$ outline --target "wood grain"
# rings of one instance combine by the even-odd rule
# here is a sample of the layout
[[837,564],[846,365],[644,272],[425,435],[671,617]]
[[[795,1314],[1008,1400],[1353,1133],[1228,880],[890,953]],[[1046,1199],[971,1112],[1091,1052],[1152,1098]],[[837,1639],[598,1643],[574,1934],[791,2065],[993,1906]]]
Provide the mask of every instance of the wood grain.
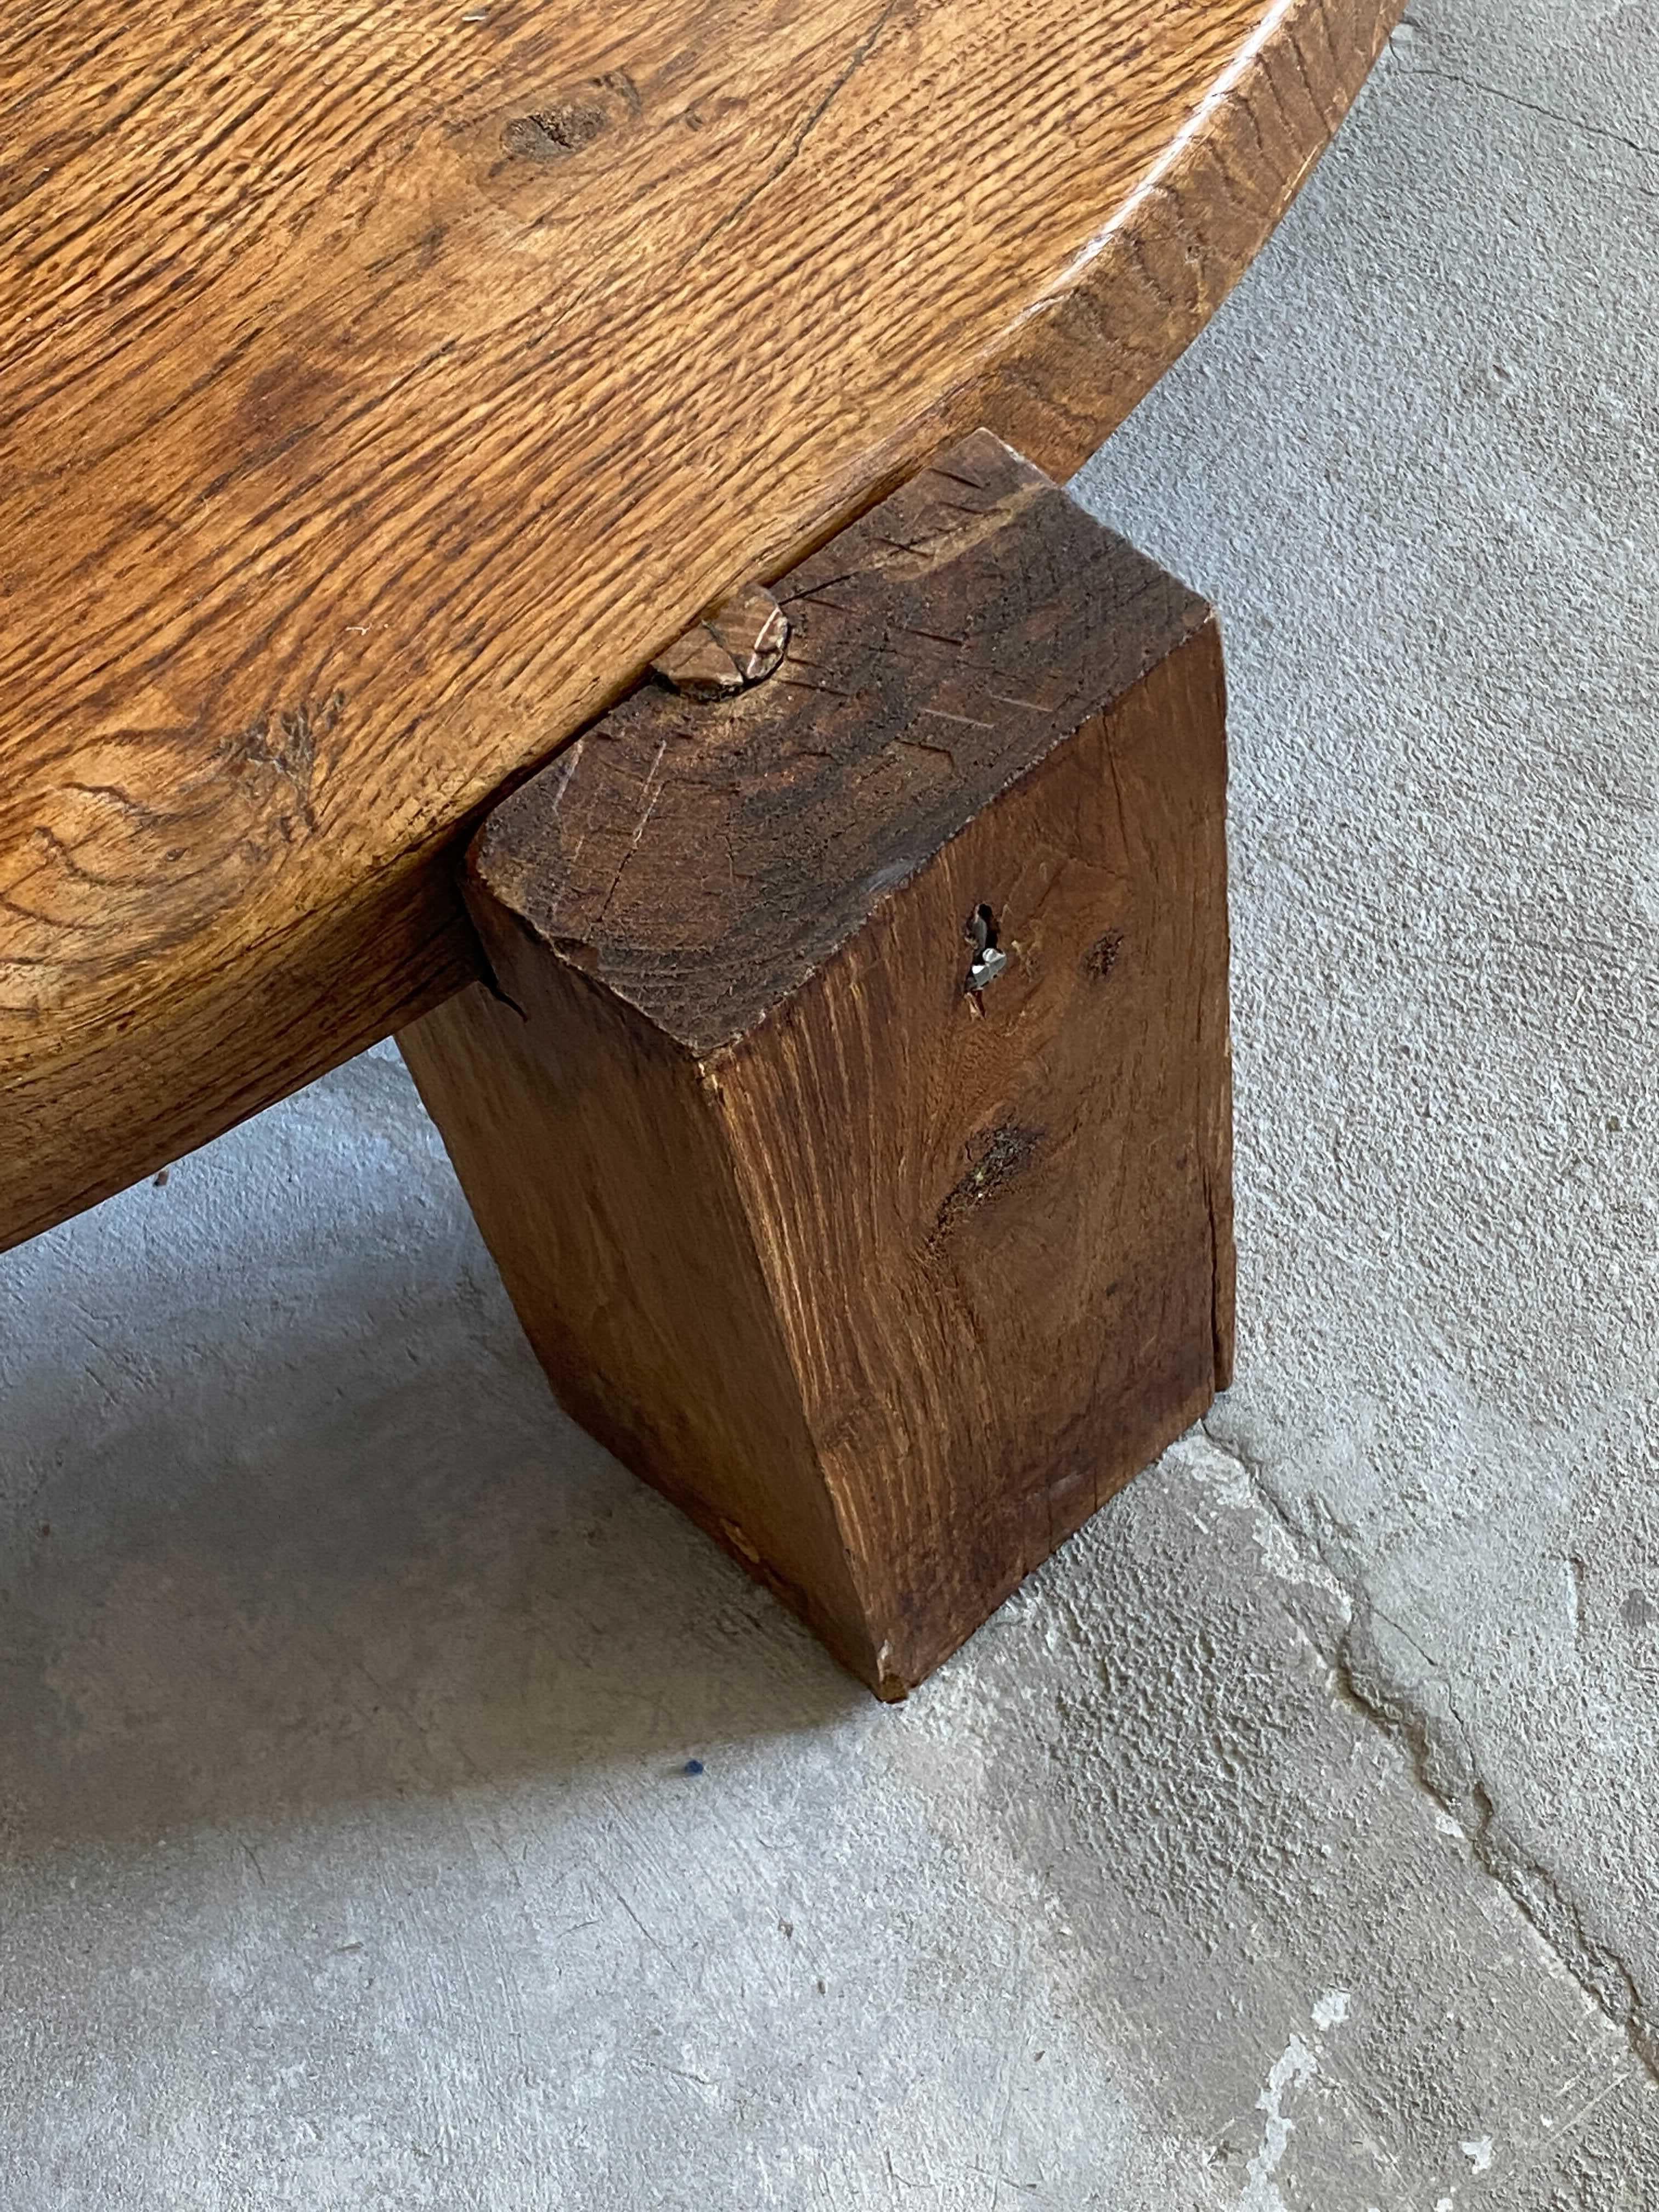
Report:
[[1273,227],[1372,62],[1400,0],[632,0],[627,8],[343,0],[330,9],[190,0],[161,15],[97,0],[46,0],[0,29],[0,1244],[31,1233],[282,1094],[457,986],[474,957],[446,872],[483,805],[621,691],[697,611],[750,575],[776,576],[951,436],[984,420],[1059,472],[1079,461],[1192,337]]
[[[568,1410],[799,1610],[857,1674],[889,1697],[918,1682],[1104,1498],[1202,1413],[1228,1372],[1232,1337],[1224,704],[1217,631],[1207,608],[985,433],[962,443],[778,586],[793,633],[779,672],[757,689],[703,704],[643,688],[498,809],[472,848],[468,896],[501,996],[475,987],[411,1027],[401,1042],[530,1335]],[[993,935],[1006,965],[974,989],[965,920]]]

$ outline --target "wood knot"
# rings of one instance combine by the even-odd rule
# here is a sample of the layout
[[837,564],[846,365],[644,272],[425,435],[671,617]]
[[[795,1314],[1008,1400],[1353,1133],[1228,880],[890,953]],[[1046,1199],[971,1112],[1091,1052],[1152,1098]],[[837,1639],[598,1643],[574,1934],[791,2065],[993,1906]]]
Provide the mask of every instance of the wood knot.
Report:
[[1008,1124],[981,1134],[970,1144],[969,1169],[946,1195],[938,1212],[933,1235],[945,1234],[982,1205],[1000,1194],[1030,1166],[1040,1151],[1046,1132],[1042,1128]]
[[621,119],[639,113],[641,100],[637,88],[625,72],[617,72],[586,82],[508,120],[502,128],[501,146],[507,155],[543,163],[560,161],[584,149]]
[[1121,931],[1109,930],[1091,945],[1086,957],[1086,965],[1090,972],[1103,978],[1111,973],[1119,957],[1123,941]]
[[[317,827],[311,794],[316,771],[319,739],[327,737],[337,725],[345,705],[345,693],[337,689],[320,707],[304,701],[293,709],[268,711],[221,744],[215,757],[232,775],[241,775],[250,769],[264,771],[292,789],[298,817],[307,830]],[[285,836],[292,837],[291,824],[285,819],[280,825]]]
[[750,585],[721,603],[652,663],[653,672],[673,689],[692,698],[711,700],[731,696],[771,675],[781,661],[791,633],[788,620],[774,595],[760,585]]

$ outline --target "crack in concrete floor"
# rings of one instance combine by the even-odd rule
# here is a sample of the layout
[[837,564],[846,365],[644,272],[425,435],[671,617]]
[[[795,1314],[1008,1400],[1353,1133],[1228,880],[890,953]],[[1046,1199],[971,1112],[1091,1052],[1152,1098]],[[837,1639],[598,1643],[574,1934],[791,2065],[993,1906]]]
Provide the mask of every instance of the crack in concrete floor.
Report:
[[[1393,1677],[1370,1631],[1373,1617],[1384,1619],[1362,1579],[1345,1576],[1345,1561],[1321,1544],[1317,1528],[1304,1527],[1293,1518],[1251,1462],[1204,1423],[1204,1433],[1238,1468],[1255,1506],[1274,1519],[1290,1543],[1319,1565],[1341,1594],[1348,1619],[1328,1656],[1352,1707],[1405,1746],[1422,1789],[1457,1823],[1480,1863],[1504,1887],[1591,2000],[1627,2035],[1632,2053],[1658,2084],[1659,2065],[1644,1993],[1626,1961],[1588,1934],[1580,1909],[1548,1869],[1513,1844],[1480,1771],[1474,1736],[1447,1692],[1447,1711],[1442,1715]],[[1415,1646],[1432,1670],[1439,1663]]]

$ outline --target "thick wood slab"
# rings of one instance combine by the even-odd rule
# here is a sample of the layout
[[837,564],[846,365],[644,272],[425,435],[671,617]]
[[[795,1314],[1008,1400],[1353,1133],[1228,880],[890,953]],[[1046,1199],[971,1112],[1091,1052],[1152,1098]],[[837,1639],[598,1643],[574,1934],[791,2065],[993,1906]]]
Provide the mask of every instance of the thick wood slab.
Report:
[[185,0],[165,11],[64,0],[18,12],[0,36],[0,1243],[88,1202],[319,1072],[459,985],[473,957],[449,878],[456,844],[484,802],[616,696],[704,605],[747,575],[776,575],[953,434],[986,421],[1055,472],[1079,461],[1193,337],[1273,225],[1373,61],[1397,0],[633,0],[627,5],[350,0],[323,10],[247,0]]
[[1204,1412],[1230,1367],[1232,1328],[1224,707],[1219,647],[1210,610],[985,433],[962,443],[778,586],[793,631],[779,672],[757,689],[708,703],[641,689],[497,810],[472,850],[468,896],[501,996],[475,986],[405,1031],[403,1046],[529,1333],[566,1407],[789,1601],[874,1689],[895,1696],[921,1680],[1104,1498]]

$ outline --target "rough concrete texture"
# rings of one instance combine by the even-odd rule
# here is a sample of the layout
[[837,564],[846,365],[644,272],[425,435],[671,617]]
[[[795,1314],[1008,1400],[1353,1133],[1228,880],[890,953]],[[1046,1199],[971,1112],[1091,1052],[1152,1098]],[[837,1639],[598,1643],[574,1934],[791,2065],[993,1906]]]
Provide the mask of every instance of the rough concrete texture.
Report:
[[1656,406],[1650,308],[1659,174],[1659,37],[1647,7],[1422,0],[1339,144],[1237,301],[1080,482],[1091,504],[1218,600],[1232,653],[1243,1360],[1234,1391],[905,1708],[874,1706],[766,1598],[553,1410],[404,1073],[384,1050],[0,1265],[0,2204],[8,2212],[360,2207],[1172,2212],[1643,2212],[1659,2204],[1659,1510],[1654,1503],[1659,846],[1655,738]]

